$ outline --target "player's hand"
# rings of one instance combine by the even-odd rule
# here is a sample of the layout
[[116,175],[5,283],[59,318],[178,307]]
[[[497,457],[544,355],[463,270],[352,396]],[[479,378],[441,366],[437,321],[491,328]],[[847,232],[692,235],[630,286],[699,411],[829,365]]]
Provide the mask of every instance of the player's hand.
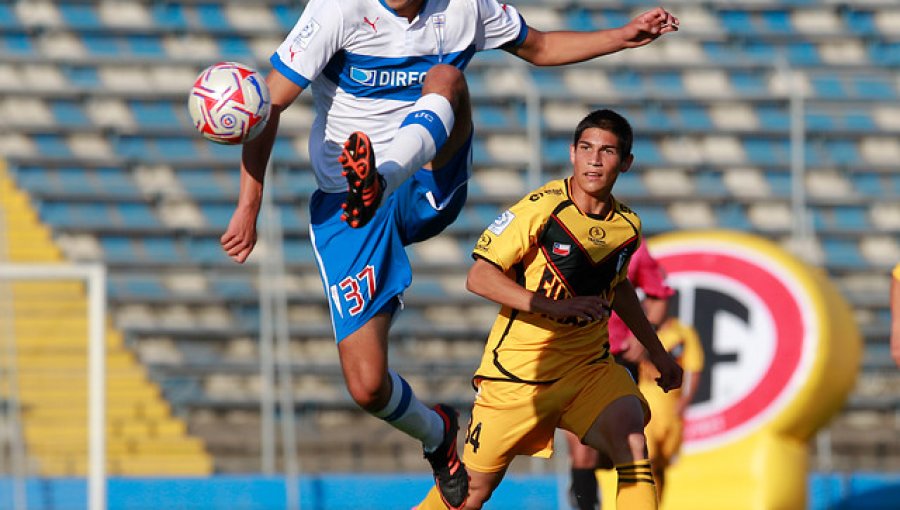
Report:
[[643,13],[634,18],[626,25],[622,27],[623,33],[627,47],[633,48],[643,46],[653,41],[663,34],[679,30],[680,23],[679,19],[661,7],[658,7],[649,11]]
[[239,206],[233,214],[225,232],[220,239],[220,243],[227,255],[237,262],[242,264],[248,258],[255,246],[257,239],[256,224],[258,212],[245,208]]
[[548,299],[544,300],[543,312],[558,319],[573,318],[589,321],[596,321],[604,318],[608,318],[610,313],[610,305],[607,300],[599,296],[578,296],[557,300]]
[[663,350],[658,353],[650,353],[650,360],[657,369],[660,375],[656,380],[658,385],[666,392],[682,387],[683,370],[669,353]]

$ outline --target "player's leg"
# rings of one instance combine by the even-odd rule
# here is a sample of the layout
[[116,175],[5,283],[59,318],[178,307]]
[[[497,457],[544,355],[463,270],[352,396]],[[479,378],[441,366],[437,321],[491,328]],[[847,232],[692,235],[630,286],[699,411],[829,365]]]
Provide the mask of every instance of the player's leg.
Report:
[[[355,229],[366,225],[374,215],[384,196],[390,194],[423,168],[440,168],[452,161],[471,135],[471,107],[465,77],[459,69],[445,64],[438,64],[429,70],[424,81],[422,94],[414,104],[376,163],[371,143],[365,133],[357,132],[350,135],[339,158],[348,186],[347,200],[344,204],[345,215],[341,218]],[[435,172],[435,179],[440,181],[444,172]],[[443,180],[454,179],[452,174]],[[442,187],[446,187],[451,183],[444,183]]]
[[644,424],[644,410],[640,400],[635,396],[628,395],[613,401],[598,416],[584,437],[584,443],[607,452],[614,463],[618,475],[617,498],[617,508],[642,509],[650,509],[654,510],[658,508],[657,494],[646,449],[646,440],[643,432]]
[[564,431],[569,451],[571,462],[570,504],[579,510],[595,510],[599,504],[599,490],[595,470],[598,460],[598,453],[595,449],[581,443],[580,439],[572,432]]
[[402,122],[392,141],[385,149],[377,170],[385,177],[387,194],[396,189],[403,182],[421,168],[440,168],[450,161],[469,136],[471,129],[471,109],[467,85],[462,71],[451,65],[439,64],[429,69],[423,84],[422,93]]
[[370,413],[398,429],[422,442],[426,458],[432,466],[437,485],[446,504],[451,508],[459,508],[464,501],[468,490],[466,470],[458,458],[456,443],[458,424],[456,411],[440,403],[432,409],[427,407],[416,397],[409,384],[398,374],[388,368],[387,355],[387,340],[391,314],[383,313],[375,316],[357,330],[346,337],[338,345],[339,355],[346,384],[351,396],[357,404]]

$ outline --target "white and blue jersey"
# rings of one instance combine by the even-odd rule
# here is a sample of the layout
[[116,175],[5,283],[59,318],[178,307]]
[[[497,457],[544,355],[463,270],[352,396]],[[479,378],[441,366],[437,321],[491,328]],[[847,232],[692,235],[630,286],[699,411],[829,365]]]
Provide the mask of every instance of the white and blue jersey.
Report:
[[421,169],[386,197],[374,216],[363,228],[353,229],[340,219],[347,186],[338,157],[344,142],[353,131],[364,131],[372,141],[377,162],[420,95],[426,72],[440,62],[463,70],[477,51],[523,42],[528,28],[516,10],[492,0],[425,0],[419,14],[411,23],[378,0],[311,0],[292,31],[270,59],[274,69],[303,88],[311,87],[316,115],[310,134],[309,151],[319,190],[313,194],[310,204],[310,234],[331,312],[336,341],[340,342],[379,313],[394,313],[401,305],[400,296],[411,283],[412,273],[404,247],[436,235],[456,219],[466,199],[466,184],[471,170],[471,138],[444,167],[433,172]]
[[380,0],[311,0],[290,33],[271,58],[272,67],[304,89],[311,85],[316,114],[309,140],[309,153],[319,189],[328,192],[346,191],[346,183],[337,160],[343,143],[353,131],[364,131],[373,143],[377,160],[413,104],[420,96],[425,73],[435,64],[444,62],[463,70],[476,52],[522,42],[527,34],[527,27],[515,8],[490,0],[426,0],[419,15],[411,22],[399,16]]

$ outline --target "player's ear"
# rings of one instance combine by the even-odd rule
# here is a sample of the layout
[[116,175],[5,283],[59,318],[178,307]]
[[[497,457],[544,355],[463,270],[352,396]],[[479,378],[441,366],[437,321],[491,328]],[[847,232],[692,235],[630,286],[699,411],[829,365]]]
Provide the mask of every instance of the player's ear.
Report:
[[621,162],[620,166],[619,173],[626,173],[630,168],[633,162],[634,157],[633,154],[630,154]]
[[575,163],[575,154],[576,148],[574,144],[570,144],[570,162],[574,167]]

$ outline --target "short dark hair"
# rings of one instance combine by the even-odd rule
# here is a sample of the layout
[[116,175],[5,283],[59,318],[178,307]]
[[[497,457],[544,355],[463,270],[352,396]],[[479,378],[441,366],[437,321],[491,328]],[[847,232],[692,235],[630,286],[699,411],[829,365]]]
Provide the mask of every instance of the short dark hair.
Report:
[[583,119],[579,123],[575,131],[573,139],[573,145],[577,145],[584,131],[590,128],[598,128],[613,133],[617,137],[619,144],[619,150],[623,158],[629,156],[631,153],[633,141],[633,132],[629,123],[623,116],[609,109],[599,109],[590,113]]

